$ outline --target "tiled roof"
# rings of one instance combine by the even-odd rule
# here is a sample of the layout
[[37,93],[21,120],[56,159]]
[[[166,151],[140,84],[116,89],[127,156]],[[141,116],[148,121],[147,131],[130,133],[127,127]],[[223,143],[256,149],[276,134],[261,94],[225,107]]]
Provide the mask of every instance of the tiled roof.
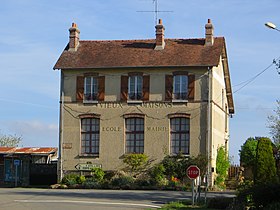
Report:
[[36,148],[28,147],[24,148],[8,147],[0,147],[0,154],[48,154],[55,153],[57,152],[57,148],[48,147]]
[[192,66],[218,66],[220,57],[225,46],[225,39],[222,37],[215,37],[213,46],[204,46],[205,39],[165,39],[166,44],[164,50],[154,50],[155,44],[155,39],[139,40],[125,40],[103,41],[80,41],[77,51],[68,51],[68,45],[64,50],[54,67],[54,69],[73,69],[96,68],[107,68],[130,67],[159,67]]

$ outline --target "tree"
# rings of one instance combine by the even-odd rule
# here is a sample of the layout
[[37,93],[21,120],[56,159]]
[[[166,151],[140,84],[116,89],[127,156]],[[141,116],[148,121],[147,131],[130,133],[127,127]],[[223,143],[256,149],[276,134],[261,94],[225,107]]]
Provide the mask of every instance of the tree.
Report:
[[268,124],[269,122],[268,128],[270,129],[270,133],[274,142],[276,145],[280,145],[280,100],[277,100],[277,106],[275,110],[274,109],[275,115],[272,115],[268,116]]
[[258,142],[256,152],[256,164],[254,176],[254,183],[257,184],[261,184],[268,183],[276,181],[276,176],[277,178],[276,171],[276,163],[273,154],[273,150],[272,143],[270,139],[265,137],[258,138]]
[[20,136],[15,135],[17,134],[11,135],[0,134],[0,146],[5,147],[15,147],[19,146],[19,145],[22,141],[22,137]]
[[256,150],[258,142],[257,137],[255,138],[251,137],[247,139],[245,143],[241,146],[241,150],[239,150],[240,160],[241,164],[245,167],[251,167],[253,170],[255,165],[256,159]]
[[218,186],[224,187],[224,182],[227,175],[227,172],[230,165],[229,159],[224,147],[222,146],[218,148],[216,160],[216,170],[217,174],[216,183]]
[[132,173],[140,172],[145,169],[148,163],[148,159],[149,159],[147,155],[145,154],[127,154],[126,156],[125,154],[123,161],[127,166],[127,167],[132,175]]

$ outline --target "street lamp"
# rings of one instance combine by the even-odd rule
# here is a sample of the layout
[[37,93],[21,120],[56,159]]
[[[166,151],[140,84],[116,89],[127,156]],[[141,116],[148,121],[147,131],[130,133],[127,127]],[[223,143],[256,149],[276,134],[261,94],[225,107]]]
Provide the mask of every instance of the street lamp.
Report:
[[275,24],[274,24],[270,22],[266,22],[265,25],[265,26],[269,28],[277,31],[280,32],[280,31]]

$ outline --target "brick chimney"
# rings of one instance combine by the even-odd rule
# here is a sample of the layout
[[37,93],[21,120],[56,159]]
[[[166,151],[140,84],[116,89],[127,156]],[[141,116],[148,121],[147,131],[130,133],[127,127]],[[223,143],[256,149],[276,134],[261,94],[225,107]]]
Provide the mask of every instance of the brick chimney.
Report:
[[70,38],[69,41],[69,51],[76,51],[79,44],[79,36],[80,32],[78,28],[77,29],[77,25],[76,23],[72,23],[72,27],[69,30],[70,33],[69,38]]
[[164,35],[164,31],[165,29],[163,25],[162,24],[162,19],[159,19],[159,21],[158,25],[155,26],[156,30],[156,45],[154,49],[155,50],[163,50],[165,46]]
[[214,43],[214,28],[212,22],[211,24],[211,19],[208,19],[208,23],[205,26],[205,45],[208,46],[212,46]]

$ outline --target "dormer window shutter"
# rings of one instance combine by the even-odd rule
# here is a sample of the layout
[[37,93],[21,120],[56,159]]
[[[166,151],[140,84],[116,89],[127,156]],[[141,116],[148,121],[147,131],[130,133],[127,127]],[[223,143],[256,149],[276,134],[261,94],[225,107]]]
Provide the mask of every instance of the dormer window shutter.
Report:
[[193,74],[189,74],[188,77],[188,100],[194,100],[195,92],[195,75]]
[[149,99],[149,92],[150,86],[149,88],[150,82],[150,77],[149,75],[145,75],[144,77],[143,75],[143,99],[142,97],[143,101],[148,101]]
[[173,86],[173,76],[171,75],[166,75],[165,78],[165,99],[166,101],[170,101],[172,100]]
[[105,93],[105,76],[99,76],[98,79],[98,101],[104,101]]
[[76,101],[79,102],[83,102],[84,92],[84,76],[77,76],[76,85]]
[[121,76],[121,93],[120,97],[121,101],[127,101],[128,97],[128,76]]

